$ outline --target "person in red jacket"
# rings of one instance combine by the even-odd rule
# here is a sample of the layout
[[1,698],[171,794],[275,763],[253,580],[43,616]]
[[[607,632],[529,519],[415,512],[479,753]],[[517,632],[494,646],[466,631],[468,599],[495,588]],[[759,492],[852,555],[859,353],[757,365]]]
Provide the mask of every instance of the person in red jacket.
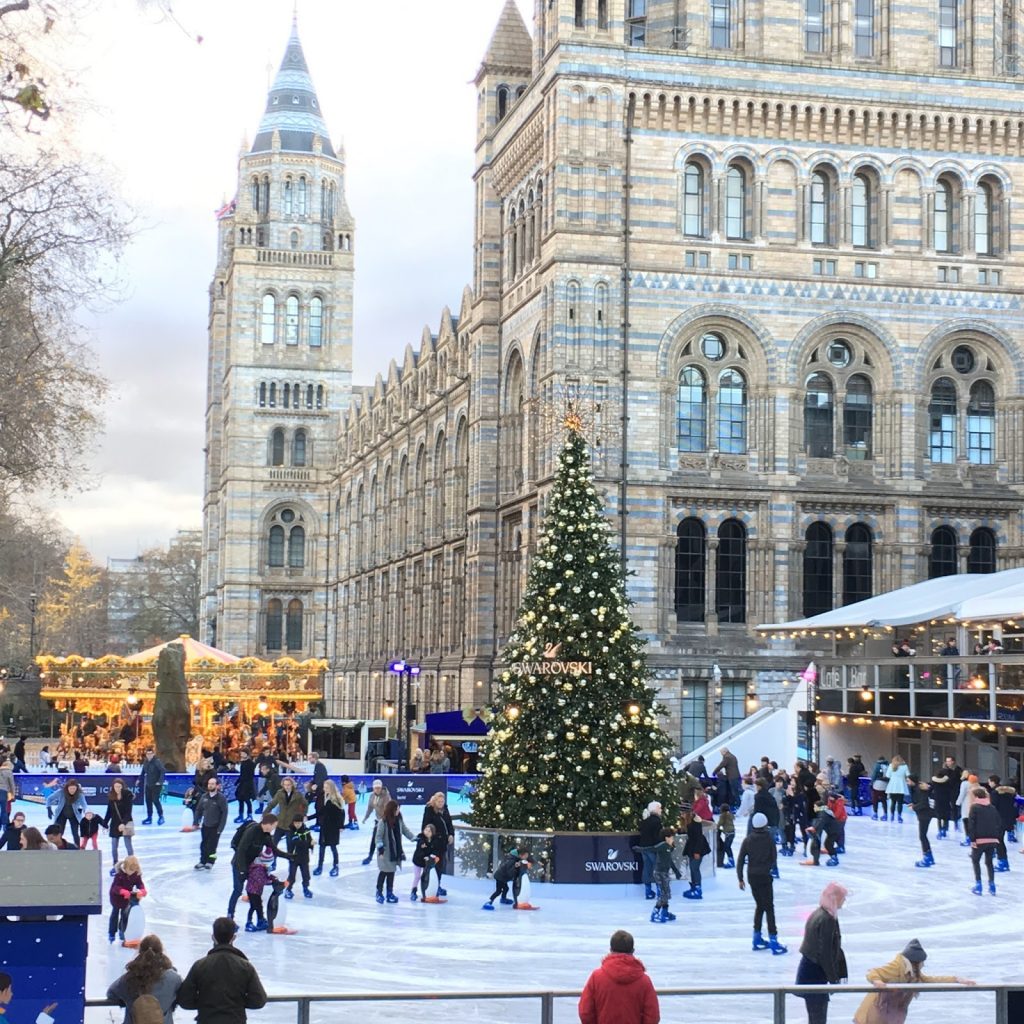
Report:
[[592,972],[583,990],[578,1007],[580,1024],[659,1024],[660,1012],[656,992],[642,962],[633,955],[634,941],[632,934],[620,929],[611,935],[610,952],[603,960],[600,967]]

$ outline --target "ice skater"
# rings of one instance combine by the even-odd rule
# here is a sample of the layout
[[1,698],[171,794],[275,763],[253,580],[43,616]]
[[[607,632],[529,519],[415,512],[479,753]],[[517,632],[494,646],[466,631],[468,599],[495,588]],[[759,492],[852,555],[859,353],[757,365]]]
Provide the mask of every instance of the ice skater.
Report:
[[405,823],[396,801],[389,800],[375,826],[373,834],[373,840],[377,853],[378,876],[376,882],[376,900],[379,904],[400,902],[394,894],[394,879],[395,873],[406,858],[402,844],[402,836],[413,841],[415,836]]
[[990,794],[990,800],[1000,816],[1005,837],[1000,843],[996,870],[1002,872],[1010,870],[1008,861],[1006,843],[1016,843],[1016,835],[1015,830],[1017,817],[1016,804],[1016,790],[1013,786],[1001,784],[1000,776],[994,774],[989,776],[989,780],[986,787]]
[[978,782],[978,777],[965,769],[961,775],[961,780],[956,802],[957,820],[963,824],[964,839],[959,843],[963,847],[969,847],[971,843],[968,827],[968,823],[973,797],[973,791]]
[[247,748],[243,748],[240,753],[238,767],[238,777],[235,788],[235,798],[238,803],[238,814],[234,820],[235,825],[253,820],[253,800],[256,795],[256,785],[255,776],[256,766]]
[[735,836],[735,819],[728,804],[720,804],[719,815],[717,824],[719,840],[716,856],[717,867],[735,867],[734,856],[732,846]]
[[[847,889],[832,881],[822,891],[818,907],[807,920],[800,950],[801,957],[795,980],[796,985],[838,984],[849,975],[841,943],[842,939],[838,916],[847,896]],[[798,996],[805,1000],[808,1024],[826,1024],[830,995],[814,993]]]
[[98,849],[98,834],[102,826],[102,821],[92,810],[87,810],[79,824],[80,832],[80,845],[81,849],[86,849],[91,842],[93,850]]
[[915,867],[928,868],[935,864],[927,833],[932,819],[931,796],[931,790],[930,785],[911,773],[906,779],[911,793],[911,807],[917,817],[919,838],[923,858],[915,863]]
[[[740,890],[745,889],[744,868],[746,864],[751,893],[755,901],[752,946],[753,951],[770,948],[775,956],[788,953],[788,948],[779,943],[775,916],[773,892],[773,876],[776,872],[777,860],[776,844],[771,834],[767,817],[759,811],[751,819],[752,828],[741,844],[736,860],[736,867]],[[766,916],[770,941],[765,942],[762,932],[762,923]]]
[[984,856],[988,880],[988,890],[991,895],[996,895],[996,887],[994,877],[993,857],[1002,841],[1002,821],[998,812],[991,804],[988,793],[983,787],[976,787],[972,792],[972,803],[967,824],[967,831],[970,838],[971,858],[975,881],[972,892],[982,896],[982,886],[980,868],[981,860]]
[[902,814],[906,792],[906,780],[910,770],[901,756],[897,754],[890,763],[886,771],[886,794],[888,799],[890,818],[901,824],[903,823]]
[[[364,866],[369,864],[373,856],[376,843],[375,837],[377,825],[381,819],[385,808],[391,800],[390,794],[379,778],[372,781],[372,790],[368,799],[366,811],[362,819],[364,825],[372,814],[375,820],[371,836],[369,854],[361,861]],[[365,786],[361,781],[359,786]]]
[[79,821],[87,809],[86,799],[79,783],[73,779],[49,795],[46,801],[47,813],[54,823],[61,826],[62,832],[66,824],[70,824],[74,845],[80,845]]
[[323,782],[322,793],[322,802],[318,815],[318,821],[320,828],[318,862],[317,866],[313,871],[313,875],[318,876],[322,874],[326,849],[331,850],[333,864],[329,876],[336,877],[339,873],[338,847],[345,814],[342,796],[332,780],[328,779]]
[[917,993],[907,990],[886,990],[889,984],[958,984],[972,986],[974,981],[956,976],[930,976],[923,973],[922,966],[927,956],[918,939],[912,939],[892,961],[881,967],[871,969],[866,973],[867,980],[883,991],[867,994],[854,1015],[854,1024],[904,1024],[911,1001],[917,997]]
[[954,809],[954,791],[958,785],[960,776],[960,771],[953,757],[947,756],[942,767],[938,769],[931,779],[932,796],[935,802],[934,815],[938,822],[937,839],[944,839],[948,834],[950,820],[956,817]]
[[676,920],[676,916],[669,911],[671,896],[671,888],[670,873],[676,870],[673,858],[673,850],[675,843],[675,833],[673,829],[667,828],[662,830],[660,841],[654,846],[655,861],[653,876],[657,889],[657,895],[655,905],[650,917],[651,922],[665,923]]
[[888,762],[884,755],[879,755],[872,769],[871,782],[872,820],[879,820],[878,808],[881,803],[881,821],[887,821],[887,796],[886,792],[887,782],[886,772],[888,767]]
[[[495,889],[481,909],[490,911],[494,909],[494,900],[499,898],[501,904],[515,907],[518,903],[522,877],[532,865],[533,861],[528,851],[520,851],[515,846],[506,853],[494,874]],[[512,885],[512,897],[509,899],[509,885]]]
[[264,913],[262,892],[265,888],[279,881],[271,872],[270,867],[274,860],[274,849],[268,845],[263,848],[249,867],[245,888],[248,898],[249,906],[245,928],[247,932],[267,931],[273,925],[268,921]]
[[703,856],[710,851],[710,846],[703,833],[702,818],[686,810],[681,817],[681,825],[686,834],[686,840],[684,851],[689,867],[689,875],[690,885],[688,890],[682,894],[684,898],[695,900],[702,900],[702,882],[700,866]]
[[294,898],[293,888],[297,877],[301,871],[303,896],[312,900],[313,894],[310,888],[310,859],[314,841],[312,833],[306,823],[304,813],[293,818],[288,838],[288,849],[291,855],[288,878],[288,891],[284,894],[286,899]]
[[341,775],[341,781],[342,785],[341,794],[342,799],[347,808],[348,822],[345,827],[350,830],[359,830],[359,826],[357,810],[357,796],[355,787],[348,775]]
[[[414,903],[419,898],[420,892],[426,899],[431,872],[435,871],[446,854],[446,845],[443,837],[439,836],[434,826],[428,824],[423,826],[421,833],[416,838],[416,845],[412,859],[414,871],[410,898]],[[438,871],[437,875],[439,889],[441,876]]]
[[818,812],[813,825],[808,827],[807,832],[811,834],[810,845],[810,858],[801,861],[801,866],[819,866],[821,850],[823,845],[829,856],[826,864],[831,867],[838,866],[839,862],[835,840],[837,829],[836,821],[830,808],[826,805],[819,805]]
[[196,822],[200,827],[200,857],[194,869],[211,870],[216,860],[220,837],[227,823],[230,812],[228,803],[221,789],[219,781],[216,776],[208,779],[205,790],[199,798],[196,809]]
[[111,911],[108,928],[108,939],[112,944],[117,936],[124,943],[125,932],[131,908],[138,904],[139,900],[148,894],[142,878],[140,862],[131,854],[115,867],[114,875],[109,892]]
[[657,898],[653,886],[653,875],[655,860],[655,847],[662,841],[663,823],[661,802],[651,801],[643,812],[639,828],[638,848],[642,859],[642,884],[644,885],[645,899],[651,900]]

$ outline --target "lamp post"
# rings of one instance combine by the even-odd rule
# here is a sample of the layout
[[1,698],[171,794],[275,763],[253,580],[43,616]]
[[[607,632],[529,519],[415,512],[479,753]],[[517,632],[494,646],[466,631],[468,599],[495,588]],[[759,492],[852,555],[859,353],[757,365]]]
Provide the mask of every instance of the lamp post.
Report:
[[29,670],[34,662],[36,642],[36,614],[37,606],[36,604],[37,596],[34,591],[30,596],[29,608],[30,612],[29,665]]
[[408,749],[407,736],[409,727],[408,714],[408,699],[412,679],[420,674],[420,667],[399,659],[389,663],[388,671],[398,676],[397,713],[396,732],[399,747],[397,760],[399,772],[407,768],[407,753]]

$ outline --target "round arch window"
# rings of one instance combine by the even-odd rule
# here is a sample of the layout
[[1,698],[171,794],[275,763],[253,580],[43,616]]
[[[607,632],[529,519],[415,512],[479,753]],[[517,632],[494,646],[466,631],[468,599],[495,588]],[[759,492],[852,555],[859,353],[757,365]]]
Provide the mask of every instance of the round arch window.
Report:
[[966,345],[956,346],[951,357],[951,362],[954,369],[961,374],[968,374],[972,372],[976,365],[976,359],[973,350]]
[[290,509],[286,509],[282,511],[281,516],[282,521],[286,523],[290,523],[294,521],[295,517],[294,511]]
[[726,350],[725,341],[720,335],[713,333],[707,333],[701,339],[700,346],[703,356],[712,361],[716,361],[720,360],[724,357]]
[[827,357],[829,362],[834,366],[838,368],[843,368],[849,365],[852,359],[852,352],[850,347],[844,340],[835,340],[829,344],[827,351]]

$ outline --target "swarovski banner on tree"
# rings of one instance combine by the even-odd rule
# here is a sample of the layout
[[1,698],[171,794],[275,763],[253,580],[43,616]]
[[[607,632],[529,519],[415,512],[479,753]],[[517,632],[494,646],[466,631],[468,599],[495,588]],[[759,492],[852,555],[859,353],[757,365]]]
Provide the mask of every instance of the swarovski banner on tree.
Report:
[[565,422],[567,433],[517,624],[506,648],[495,716],[481,759],[481,776],[474,797],[474,826],[541,831],[631,832],[651,799],[674,807],[675,796],[669,759],[670,742],[659,723],[660,711],[650,687],[643,640],[632,622],[619,555],[610,542],[610,527],[592,479],[580,418],[571,412]]

